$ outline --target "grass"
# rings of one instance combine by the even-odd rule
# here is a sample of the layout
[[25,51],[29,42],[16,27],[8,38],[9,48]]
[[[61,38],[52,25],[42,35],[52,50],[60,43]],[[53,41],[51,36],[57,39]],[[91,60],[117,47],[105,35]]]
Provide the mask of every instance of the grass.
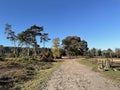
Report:
[[[34,78],[34,79],[27,82],[23,85],[21,90],[41,90],[42,88],[42,86],[46,80],[50,77],[51,73],[57,69],[60,65],[60,62],[54,62],[51,64],[53,64],[51,69],[50,66],[51,68],[50,64],[48,64],[42,68],[38,69],[37,74]],[[45,70],[45,68],[46,68],[46,69]]]
[[104,77],[112,81],[113,81],[114,84],[119,86],[120,88],[120,71],[116,71],[111,70],[104,72],[101,72],[103,77]]
[[[113,71],[112,69],[108,71],[104,71],[100,72],[102,75],[104,77],[110,80],[116,85],[120,85],[120,71]],[[93,59],[83,59],[81,60],[80,58],[79,63],[80,63],[92,68],[96,68],[97,67],[97,63],[95,59],[91,60]]]
[[83,59],[85,58],[81,59],[80,58],[79,63],[80,63],[90,67],[97,67],[96,61],[92,61],[89,59]]

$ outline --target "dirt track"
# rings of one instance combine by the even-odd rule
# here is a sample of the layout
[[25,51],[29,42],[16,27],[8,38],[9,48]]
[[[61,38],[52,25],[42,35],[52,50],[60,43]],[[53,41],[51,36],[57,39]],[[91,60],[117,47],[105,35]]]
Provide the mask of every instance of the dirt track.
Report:
[[100,76],[100,74],[91,70],[92,69],[80,64],[75,60],[65,60],[62,64],[59,69],[52,74],[50,79],[48,81],[45,86],[47,86],[42,90],[120,90],[120,88],[118,87],[116,87],[110,83],[107,79],[104,79],[104,78]]

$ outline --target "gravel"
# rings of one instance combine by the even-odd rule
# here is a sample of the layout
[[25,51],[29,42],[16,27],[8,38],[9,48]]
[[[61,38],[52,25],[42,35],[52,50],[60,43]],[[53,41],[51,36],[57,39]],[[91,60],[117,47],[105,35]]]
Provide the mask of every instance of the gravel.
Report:
[[92,71],[92,69],[88,67],[78,63],[75,59],[66,59],[62,64],[59,69],[55,71],[44,85],[42,89],[43,90],[120,90],[120,88],[114,85],[108,80],[104,78],[100,75],[100,73]]

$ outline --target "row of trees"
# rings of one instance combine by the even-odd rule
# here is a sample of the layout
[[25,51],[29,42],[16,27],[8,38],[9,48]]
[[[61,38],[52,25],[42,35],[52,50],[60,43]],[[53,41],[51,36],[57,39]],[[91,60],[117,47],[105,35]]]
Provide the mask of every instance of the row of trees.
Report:
[[106,50],[96,49],[97,48],[93,48],[89,50],[88,51],[88,56],[93,57],[98,57],[96,56],[100,57],[113,58],[111,57],[120,58],[120,48],[116,48],[114,51],[111,49],[110,48]]
[[53,45],[51,49],[52,49],[53,56],[56,58],[62,58],[60,57],[64,55],[65,56],[70,56],[68,57],[74,56],[78,56],[82,55],[82,56],[87,54],[88,49],[87,45],[88,46],[86,41],[85,40],[81,40],[80,37],[76,36],[70,36],[66,37],[66,38],[62,40],[62,47],[60,44],[60,39],[59,38],[55,38],[53,41]]
[[[6,23],[5,29],[5,33],[8,39],[14,43],[14,47],[5,47],[1,45],[0,48],[0,55],[7,53],[11,53],[18,54],[26,53],[25,55],[29,56],[33,55],[35,57],[41,54],[41,53],[44,54],[43,56],[47,55],[48,56],[56,58],[61,58],[62,55],[73,56],[85,56],[94,57],[98,56],[107,57],[115,57],[120,58],[120,49],[118,48],[114,51],[110,49],[106,50],[95,49],[97,48],[89,49],[88,46],[87,41],[83,40],[78,36],[68,36],[62,40],[62,45],[60,45],[60,39],[58,38],[53,39],[53,43],[52,48],[48,49],[45,49],[45,42],[49,41],[51,39],[48,37],[48,33],[43,33],[43,26],[38,26],[34,25],[28,28],[20,33],[16,35],[14,31],[12,30],[11,25],[7,24]],[[39,37],[39,42],[43,43],[43,49],[40,49],[40,46],[37,41]],[[49,50],[49,54],[48,52]],[[25,47],[22,47],[23,46]]]
[[[113,58],[120,58],[120,48],[115,48],[117,49],[113,50],[109,48],[107,50],[95,49],[97,48],[88,49],[88,46],[87,41],[79,39],[81,38],[77,36],[69,36],[67,37],[66,38],[62,40],[62,47],[60,50],[59,47],[60,47],[59,42],[59,38],[54,39],[53,42],[53,48],[52,48],[54,53],[57,53],[55,54],[58,58],[60,56],[59,53],[59,51],[62,55],[73,56],[83,56],[94,57],[98,57]],[[55,48],[56,46],[56,50]]]
[[[120,58],[120,48],[116,48],[114,51],[111,49],[104,50],[94,48],[87,50],[85,53],[84,51],[84,56],[95,57],[111,57]],[[61,58],[59,57],[63,56],[67,55],[69,51],[66,50],[60,47],[60,45],[58,41],[59,41],[59,38],[56,38],[52,41],[54,42],[52,48],[51,49],[47,49],[52,52],[54,57],[57,58]],[[0,45],[0,56],[6,55],[7,53],[7,55],[14,52],[14,47],[5,47],[2,45]],[[26,53],[28,49],[25,47],[19,48],[21,47],[18,48],[17,46],[17,52],[22,55],[28,55]],[[30,48],[29,51],[29,55],[32,55],[34,53],[32,48]],[[38,51],[37,49],[39,56],[40,54],[44,48],[38,48]],[[70,51],[70,52],[74,53],[75,52]],[[57,41],[57,46],[56,44]],[[81,56],[81,53],[80,54]]]
[[[27,56],[30,56],[31,50],[35,57],[40,52],[37,38],[39,37],[40,40],[38,41],[43,42],[44,49],[45,47],[45,42],[49,41],[51,39],[49,38],[48,37],[48,33],[42,33],[43,29],[43,26],[38,26],[34,25],[30,27],[24,31],[23,31],[20,33],[16,35],[14,31],[12,30],[11,25],[7,24],[6,23],[5,30],[5,34],[7,35],[7,39],[8,39],[14,43],[14,48],[11,48],[10,53],[12,50],[14,54],[16,54],[20,53],[20,52],[22,48],[17,48],[20,47],[25,46],[23,50],[23,51],[27,52]],[[62,40],[62,47],[60,44],[60,40],[59,38],[55,38],[53,41],[53,45],[51,49],[51,51],[53,55],[54,58],[59,58],[63,55],[73,56],[84,55],[86,54],[88,49],[87,44],[88,43],[84,40],[81,40],[80,37],[76,36],[70,36],[66,37],[66,38]],[[19,44],[17,45],[16,46],[16,41]],[[2,54],[2,51],[6,52],[4,51],[6,50],[2,50],[1,52]]]

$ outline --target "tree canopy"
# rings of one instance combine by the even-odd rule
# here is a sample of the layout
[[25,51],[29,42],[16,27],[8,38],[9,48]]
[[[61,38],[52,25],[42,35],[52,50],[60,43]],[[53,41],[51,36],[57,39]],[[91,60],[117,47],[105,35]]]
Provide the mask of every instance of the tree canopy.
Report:
[[5,34],[7,35],[7,39],[8,39],[14,43],[14,55],[16,52],[16,48],[15,50],[16,46],[16,43],[17,39],[15,33],[12,29],[11,25],[10,24],[6,24],[5,27]]
[[37,36],[41,37],[42,33],[40,32],[43,31],[43,27],[42,26],[38,26],[34,25],[32,26],[26,30],[20,33],[19,33],[17,37],[20,43],[20,44],[24,44],[33,46],[34,50],[35,57],[37,54],[37,49],[39,45],[38,44],[36,38]]
[[86,53],[88,49],[87,44],[88,43],[84,40],[81,41],[81,38],[77,36],[69,36],[64,39],[62,41],[63,48],[65,49],[67,55],[71,56],[72,54],[72,56],[77,55],[75,56],[80,55],[84,55],[85,51]]
[[59,38],[55,38],[54,40],[53,38],[53,45],[51,49],[52,49],[52,52],[55,59],[58,58],[62,57],[61,56],[60,49],[60,42],[59,44],[60,39]]

